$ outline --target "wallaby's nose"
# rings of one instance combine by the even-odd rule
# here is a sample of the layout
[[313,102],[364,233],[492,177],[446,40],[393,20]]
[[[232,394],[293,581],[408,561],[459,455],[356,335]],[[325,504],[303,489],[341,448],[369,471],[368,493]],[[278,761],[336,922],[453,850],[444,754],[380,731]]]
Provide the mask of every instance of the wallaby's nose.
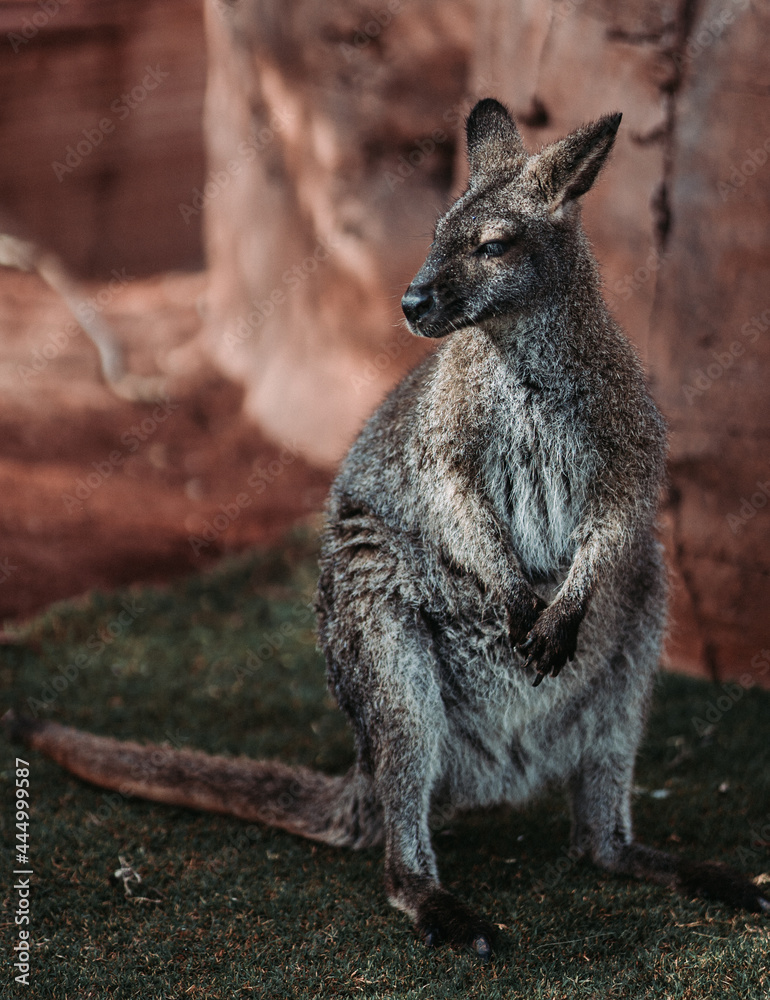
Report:
[[425,316],[434,307],[434,297],[432,292],[424,286],[410,286],[402,297],[401,303],[403,312],[408,322],[415,323]]

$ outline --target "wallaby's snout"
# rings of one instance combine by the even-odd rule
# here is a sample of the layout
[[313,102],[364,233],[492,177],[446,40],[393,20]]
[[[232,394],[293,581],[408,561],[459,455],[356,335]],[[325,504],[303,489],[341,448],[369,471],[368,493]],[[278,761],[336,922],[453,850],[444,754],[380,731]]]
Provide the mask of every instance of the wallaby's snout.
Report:
[[425,284],[412,282],[402,297],[401,304],[404,315],[413,330],[418,333],[418,325],[420,321],[428,316],[435,306],[435,299],[432,289]]
[[411,332],[417,336],[434,339],[442,338],[467,324],[466,310],[467,298],[462,289],[457,287],[443,276],[425,275],[426,268],[422,268],[404,294],[401,301],[402,309]]
[[439,250],[434,250],[417,273],[402,297],[401,306],[410,331],[417,336],[433,339],[439,339],[469,324],[468,305],[472,292],[462,275],[447,273],[447,260]]

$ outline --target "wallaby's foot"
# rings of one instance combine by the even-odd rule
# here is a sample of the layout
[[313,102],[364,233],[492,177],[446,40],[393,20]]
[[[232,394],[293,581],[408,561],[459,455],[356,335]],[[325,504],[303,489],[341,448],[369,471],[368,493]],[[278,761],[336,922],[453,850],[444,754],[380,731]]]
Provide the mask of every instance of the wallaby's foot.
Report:
[[[678,855],[632,840],[629,801],[629,777],[632,773],[633,759],[626,760],[626,775],[621,775],[605,760],[592,759],[588,753],[584,758],[581,770],[574,775],[569,784],[572,819],[572,849],[604,870],[654,882],[690,897],[712,899],[732,907],[758,913],[770,914],[770,894],[745,875],[724,863],[691,861]],[[616,726],[628,725],[620,716],[615,722]]]
[[567,613],[556,603],[547,608],[539,617],[524,642],[516,646],[519,653],[526,654],[525,669],[535,666],[537,673],[533,686],[538,686],[547,675],[556,677],[568,660],[574,659],[577,646],[578,633],[583,615]]
[[611,865],[606,866],[616,871],[628,873],[640,878],[646,878],[667,886],[689,896],[719,901],[735,908],[770,915],[770,895],[749,878],[730,866],[719,862],[695,862],[634,842],[623,847]]
[[764,913],[770,915],[770,900],[756,883],[728,865],[717,862],[693,863],[683,861],[681,873],[682,892],[723,902],[730,906],[756,913]]
[[489,961],[492,954],[493,931],[491,925],[482,919],[451,894],[443,889],[436,889],[430,893],[418,908],[416,924],[428,947],[434,947],[443,942],[459,947],[469,947],[484,961]]

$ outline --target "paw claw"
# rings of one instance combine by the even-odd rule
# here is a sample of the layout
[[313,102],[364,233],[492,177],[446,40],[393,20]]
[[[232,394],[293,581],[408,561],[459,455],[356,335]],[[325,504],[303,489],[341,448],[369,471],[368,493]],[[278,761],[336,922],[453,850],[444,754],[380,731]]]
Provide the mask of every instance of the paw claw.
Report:
[[426,946],[432,948],[445,942],[453,946],[473,951],[484,961],[488,961],[492,954],[493,926],[481,919],[467,907],[442,888],[437,888],[420,903],[418,910],[417,926]]
[[474,940],[472,945],[473,949],[482,961],[489,962],[492,955],[492,950],[491,943],[485,934],[479,934]]
[[533,683],[533,687],[537,687],[542,682],[546,675],[546,673],[538,672],[535,679]]
[[429,928],[424,934],[424,942],[427,948],[434,948],[438,946],[440,939],[440,934],[437,928]]

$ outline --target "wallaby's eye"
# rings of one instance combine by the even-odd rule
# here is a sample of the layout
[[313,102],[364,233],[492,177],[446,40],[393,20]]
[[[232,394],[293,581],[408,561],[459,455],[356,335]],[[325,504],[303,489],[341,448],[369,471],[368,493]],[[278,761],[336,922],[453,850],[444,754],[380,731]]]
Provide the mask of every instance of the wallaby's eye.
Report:
[[481,244],[475,251],[477,255],[485,257],[500,257],[506,252],[509,247],[509,243],[501,240],[494,240]]

